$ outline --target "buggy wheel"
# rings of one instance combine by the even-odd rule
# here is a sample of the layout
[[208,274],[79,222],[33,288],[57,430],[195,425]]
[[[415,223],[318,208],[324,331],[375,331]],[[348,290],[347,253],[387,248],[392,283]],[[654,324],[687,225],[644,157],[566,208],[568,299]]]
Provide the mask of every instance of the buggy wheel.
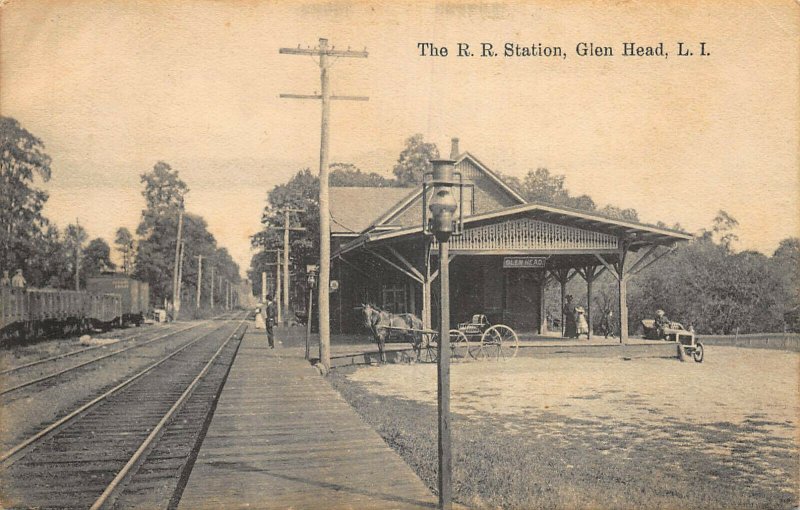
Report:
[[692,356],[695,362],[701,363],[703,361],[704,357],[704,348],[702,343],[698,342],[697,341],[693,354],[692,352]]
[[438,334],[424,334],[423,336],[421,348],[421,360],[425,362],[438,362]]
[[455,361],[463,361],[471,356],[470,345],[467,336],[459,330],[454,329],[449,332],[451,355],[451,359]]
[[510,359],[516,356],[519,345],[518,338],[515,332],[510,327],[503,325],[494,325],[487,329],[482,336],[481,341],[483,349],[489,348],[488,355],[494,354],[497,359]]

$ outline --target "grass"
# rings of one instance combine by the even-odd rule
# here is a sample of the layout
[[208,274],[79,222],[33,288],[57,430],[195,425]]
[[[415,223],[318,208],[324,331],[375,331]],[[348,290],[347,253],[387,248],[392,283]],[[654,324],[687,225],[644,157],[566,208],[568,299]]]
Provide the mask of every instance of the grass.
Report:
[[[474,417],[454,414],[452,418],[454,500],[473,508],[640,508],[669,509],[790,508],[797,505],[797,475],[800,471],[797,446],[788,440],[770,436],[765,427],[772,424],[755,415],[740,425],[724,422],[700,425],[665,416],[658,426],[618,422],[613,417],[571,418],[549,410],[526,415],[485,415]],[[374,395],[365,385],[347,379],[348,370],[337,369],[329,377],[330,383],[411,467],[433,491],[437,482],[437,447],[436,410],[434,406],[400,398]]]

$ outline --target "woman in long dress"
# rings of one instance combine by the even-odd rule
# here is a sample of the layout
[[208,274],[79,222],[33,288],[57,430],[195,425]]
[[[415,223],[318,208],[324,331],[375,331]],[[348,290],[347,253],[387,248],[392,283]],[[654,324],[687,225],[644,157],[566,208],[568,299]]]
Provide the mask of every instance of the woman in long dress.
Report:
[[563,308],[564,320],[564,336],[567,338],[577,338],[577,332],[574,307],[572,303],[572,295],[566,295],[566,301]]

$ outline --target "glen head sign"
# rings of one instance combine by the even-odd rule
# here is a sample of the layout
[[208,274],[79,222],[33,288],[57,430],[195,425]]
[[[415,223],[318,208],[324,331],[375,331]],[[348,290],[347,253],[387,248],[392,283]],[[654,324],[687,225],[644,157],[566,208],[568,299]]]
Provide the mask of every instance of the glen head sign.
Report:
[[508,256],[503,258],[503,269],[544,269],[546,265],[547,257],[525,256]]

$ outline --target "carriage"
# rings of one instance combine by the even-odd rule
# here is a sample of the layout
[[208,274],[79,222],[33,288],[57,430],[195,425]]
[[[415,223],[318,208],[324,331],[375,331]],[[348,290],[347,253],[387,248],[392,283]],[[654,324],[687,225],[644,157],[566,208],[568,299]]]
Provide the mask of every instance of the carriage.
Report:
[[[458,323],[458,328],[449,330],[451,353],[451,360],[458,362],[470,359],[509,359],[516,356],[519,346],[519,341],[516,332],[508,326],[501,324],[491,324],[485,314],[475,314],[469,322]],[[385,342],[408,342],[413,345],[419,360],[429,362],[438,361],[438,343],[439,333],[434,330],[424,329],[420,320],[411,314],[392,314],[381,310],[371,305],[367,304],[357,308],[364,311],[365,325],[370,328],[381,352],[381,359],[385,362],[384,347]]]
[[491,324],[485,314],[474,314],[469,322],[459,323],[457,329],[450,330],[450,341],[454,358],[464,358],[468,356],[478,360],[491,359],[510,359],[516,356],[519,346],[519,340],[515,331],[509,326],[502,324]]

